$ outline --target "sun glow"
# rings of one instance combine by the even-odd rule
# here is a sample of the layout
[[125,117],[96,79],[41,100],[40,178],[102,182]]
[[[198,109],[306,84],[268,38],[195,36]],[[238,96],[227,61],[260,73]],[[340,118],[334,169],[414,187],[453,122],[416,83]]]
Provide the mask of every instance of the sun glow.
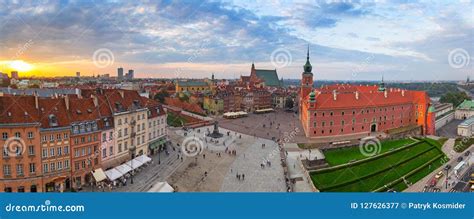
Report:
[[11,68],[20,72],[27,72],[32,70],[33,68],[34,67],[30,64],[21,60],[17,60],[12,62],[11,61],[10,66]]

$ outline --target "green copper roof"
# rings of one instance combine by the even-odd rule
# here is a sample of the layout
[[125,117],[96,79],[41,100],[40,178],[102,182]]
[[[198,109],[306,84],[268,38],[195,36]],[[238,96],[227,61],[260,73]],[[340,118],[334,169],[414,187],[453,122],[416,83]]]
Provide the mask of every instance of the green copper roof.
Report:
[[431,105],[428,109],[428,112],[434,112],[435,110],[436,109],[432,106]]
[[307,56],[307,60],[304,66],[304,71],[305,73],[309,73],[312,72],[312,65],[310,64],[309,57],[309,46],[308,44]]
[[256,76],[264,81],[266,86],[276,87],[280,87],[281,85],[281,83],[278,77],[276,70],[266,70],[256,69],[255,72],[256,72]]
[[456,108],[459,109],[474,110],[474,102],[471,100],[465,100]]

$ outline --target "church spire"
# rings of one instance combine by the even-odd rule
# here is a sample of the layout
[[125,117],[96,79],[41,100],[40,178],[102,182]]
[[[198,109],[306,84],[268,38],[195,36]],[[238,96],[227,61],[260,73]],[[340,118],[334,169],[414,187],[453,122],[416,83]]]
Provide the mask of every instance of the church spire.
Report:
[[312,67],[309,60],[309,45],[308,43],[307,54],[307,60],[304,66],[304,72],[307,73],[311,73],[312,69]]
[[384,75],[382,75],[382,79],[378,89],[380,91],[385,91],[386,90],[385,87],[384,79]]

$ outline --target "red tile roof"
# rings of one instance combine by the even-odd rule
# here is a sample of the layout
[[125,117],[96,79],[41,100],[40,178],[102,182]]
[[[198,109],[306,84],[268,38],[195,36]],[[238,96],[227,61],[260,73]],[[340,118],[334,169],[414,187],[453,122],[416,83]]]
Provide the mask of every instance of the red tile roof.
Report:
[[[425,91],[412,91],[396,89],[386,89],[387,97],[385,97],[385,92],[379,91],[377,86],[347,86],[343,87],[333,85],[319,89],[315,89],[316,99],[316,109],[350,108],[356,108],[371,107],[389,105],[396,105],[421,102],[429,103],[429,98]],[[359,99],[356,98],[356,92],[358,92]],[[334,99],[334,92],[336,92],[336,99]],[[308,95],[305,99],[309,99]]]

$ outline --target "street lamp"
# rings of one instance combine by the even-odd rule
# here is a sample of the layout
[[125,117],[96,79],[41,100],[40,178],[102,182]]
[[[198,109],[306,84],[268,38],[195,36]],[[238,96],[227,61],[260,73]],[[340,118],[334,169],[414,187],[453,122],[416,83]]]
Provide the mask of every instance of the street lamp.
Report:
[[448,188],[448,174],[449,170],[450,169],[446,168],[446,178],[445,183],[446,191]]

